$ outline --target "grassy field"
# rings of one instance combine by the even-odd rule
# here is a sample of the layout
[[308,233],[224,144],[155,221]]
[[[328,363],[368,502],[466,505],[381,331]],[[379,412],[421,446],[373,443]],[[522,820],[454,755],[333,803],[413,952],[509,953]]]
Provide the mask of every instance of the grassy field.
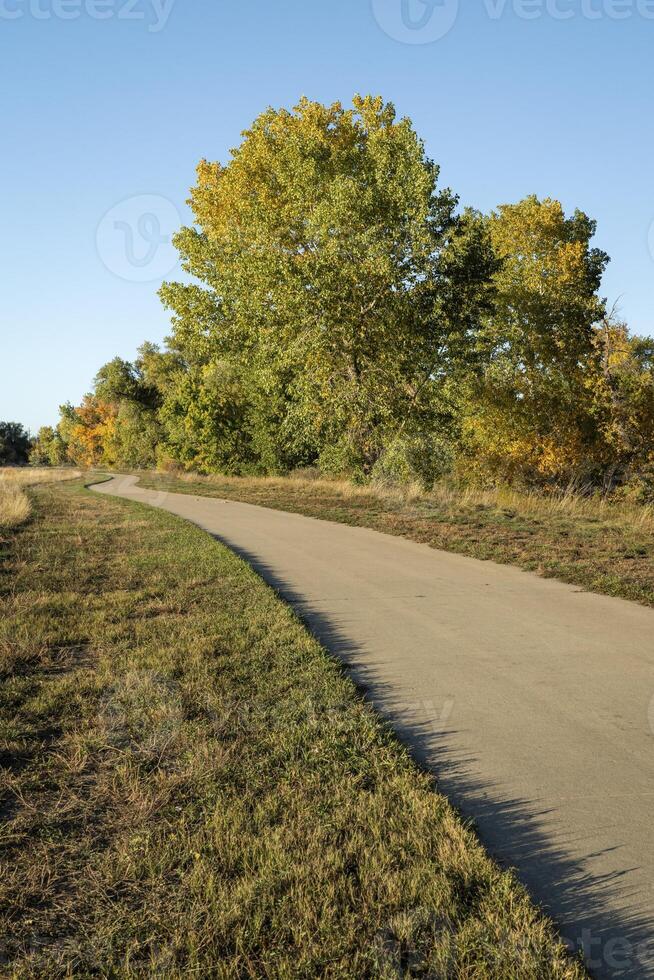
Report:
[[80,473],[66,469],[34,468],[29,467],[21,468],[0,467],[0,533],[7,530],[18,526],[29,518],[31,511],[30,499],[25,492],[26,487],[42,483],[58,482],[80,476]]
[[506,491],[459,491],[438,487],[430,494],[396,492],[320,480],[292,479],[246,479],[185,475],[180,477],[151,473],[141,474],[141,485],[170,491],[224,497],[354,525],[364,526],[474,557],[514,565],[595,591],[654,605],[654,508],[565,495],[557,498]]
[[359,696],[340,668],[248,567],[205,533],[164,513],[89,493],[79,482],[31,488],[32,519],[4,537],[0,579],[0,748],[2,867],[0,878],[0,972],[7,977],[313,977],[582,978],[583,969],[567,957],[548,921],[537,912],[511,874],[497,869],[445,800]]

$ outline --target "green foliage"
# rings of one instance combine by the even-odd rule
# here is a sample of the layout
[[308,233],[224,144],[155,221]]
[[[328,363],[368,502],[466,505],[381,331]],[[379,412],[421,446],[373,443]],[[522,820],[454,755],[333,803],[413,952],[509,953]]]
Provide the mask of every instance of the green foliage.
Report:
[[160,452],[180,462],[188,468],[204,472],[218,471],[228,473],[247,472],[253,462],[252,439],[248,429],[248,399],[241,380],[236,370],[227,362],[218,362],[178,373],[165,396],[159,416],[166,432],[165,442]]
[[146,469],[153,468],[157,461],[156,449],[161,439],[162,430],[157,414],[154,410],[146,408],[135,401],[124,400],[119,404],[112,442],[111,453],[117,465],[133,469]]
[[597,294],[608,256],[590,245],[596,225],[580,211],[567,218],[559,202],[529,197],[515,205],[504,205],[489,217],[488,226],[494,248],[501,265],[494,278],[496,289],[495,308],[486,325],[489,357],[480,379],[471,386],[465,411],[465,467],[484,481],[490,479],[530,484],[590,479],[595,462],[597,434],[588,387],[595,363],[595,330],[604,313],[604,302]]
[[591,387],[593,420],[597,428],[599,449],[597,463],[604,490],[611,490],[617,485],[625,486],[632,495],[646,502],[654,501],[654,339],[630,337],[627,326],[612,315],[605,318],[596,332],[594,340],[596,355]]
[[598,289],[609,257],[591,244],[596,224],[579,209],[567,217],[559,201],[531,196],[484,216],[471,209],[460,211],[455,194],[438,186],[439,172],[408,119],[397,119],[393,106],[371,96],[354,98],[351,108],[302,100],[292,111],[269,109],[256,119],[226,163],[200,162],[190,202],[196,222],[175,237],[188,282],[164,284],[159,295],[172,316],[172,332],[165,349],[144,343],[133,363],[115,357],[98,371],[93,390],[78,407],[64,406],[56,434],[43,429],[34,447],[34,459],[67,458],[81,465],[177,466],[206,473],[281,474],[307,467],[363,482],[431,484],[449,470],[466,482],[544,487],[584,485],[647,495],[654,464],[654,346],[608,315]]
[[148,382],[144,376],[142,362],[140,358],[133,364],[117,357],[101,368],[94,381],[94,393],[97,398],[105,403],[118,404],[125,402],[137,403],[145,408],[156,408],[159,403],[159,393],[156,386]]
[[424,490],[430,490],[436,481],[451,470],[455,452],[454,443],[438,433],[428,432],[414,437],[397,437],[385,450],[373,469],[372,476],[375,482],[386,486],[417,484]]
[[150,468],[156,466],[160,446],[164,438],[164,431],[160,418],[160,409],[171,380],[181,369],[178,359],[169,353],[161,354],[155,345],[144,343],[134,364],[117,357],[101,367],[95,379],[93,391],[87,395],[80,406],[63,405],[61,409],[61,417],[55,437],[64,448],[65,456],[78,465],[89,466],[105,465],[127,468]]
[[377,98],[356,98],[351,110],[302,100],[293,112],[269,110],[255,121],[227,166],[202,162],[191,200],[198,227],[184,230],[176,237],[185,269],[204,285],[167,284],[161,298],[173,312],[173,345],[189,363],[202,365],[225,359],[236,365],[251,398],[253,441],[264,469],[286,469],[336,455],[354,469],[369,474],[390,439],[401,430],[423,429],[438,414],[441,379],[466,366],[473,356],[481,311],[487,309],[495,261],[483,223],[471,215],[457,218],[454,194],[437,188],[438,167],[429,160],[408,119],[397,120],[392,106]]
[[63,466],[67,460],[66,444],[58,430],[48,426],[40,427],[32,446],[29,459],[31,464],[39,466]]
[[0,421],[0,465],[23,465],[28,462],[31,445],[29,435],[20,423]]

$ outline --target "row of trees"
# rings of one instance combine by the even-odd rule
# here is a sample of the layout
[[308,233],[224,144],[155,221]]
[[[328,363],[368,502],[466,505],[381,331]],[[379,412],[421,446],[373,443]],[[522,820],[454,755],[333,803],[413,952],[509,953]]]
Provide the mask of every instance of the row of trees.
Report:
[[64,406],[57,430],[42,429],[33,454],[41,461],[134,467],[175,464],[191,469],[240,474],[281,472],[316,465],[325,473],[428,483],[449,471],[462,479],[551,485],[574,482],[612,487],[630,482],[645,486],[654,463],[654,341],[633,337],[598,294],[608,255],[591,245],[596,225],[580,210],[567,217],[558,201],[529,198],[486,215],[459,208],[457,196],[439,185],[439,168],[429,159],[410,122],[377,97],[356,98],[351,109],[302,100],[293,112],[268,110],[256,120],[226,165],[202,161],[190,199],[196,224],[181,230],[175,239],[189,282],[164,284],[160,296],[172,315],[172,331],[164,350],[145,343],[133,364],[117,358],[99,370],[93,390],[78,407]]

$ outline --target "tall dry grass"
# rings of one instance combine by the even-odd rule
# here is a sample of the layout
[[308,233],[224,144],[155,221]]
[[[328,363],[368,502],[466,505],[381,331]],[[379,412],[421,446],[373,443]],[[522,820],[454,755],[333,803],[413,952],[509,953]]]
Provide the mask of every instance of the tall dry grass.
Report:
[[29,518],[31,511],[31,506],[29,498],[24,491],[26,487],[42,483],[58,482],[79,477],[82,473],[70,469],[22,468],[0,468],[0,529],[7,530],[17,527]]
[[394,486],[378,483],[358,484],[346,479],[328,478],[316,474],[311,470],[298,470],[285,476],[240,477],[217,474],[211,475],[202,475],[192,472],[176,472],[172,474],[155,473],[161,477],[167,475],[175,480],[187,483],[238,487],[246,484],[251,487],[273,490],[295,491],[317,495],[326,494],[344,499],[363,498],[372,497],[408,501],[417,499],[425,495],[418,483]]
[[567,517],[580,520],[627,526],[654,533],[654,506],[635,503],[598,494],[589,496],[570,491],[554,493],[544,493],[519,491],[508,488],[499,488],[484,490],[454,488],[438,484],[425,498],[453,515],[469,510],[509,510],[521,515],[544,520],[554,517]]
[[301,470],[286,477],[231,477],[220,475],[200,475],[193,473],[175,473],[174,478],[185,483],[227,486],[237,489],[245,484],[252,488],[313,496],[326,495],[344,500],[356,498],[373,498],[398,505],[425,504],[437,508],[442,517],[454,517],[477,510],[514,511],[517,515],[544,520],[557,517],[565,517],[585,521],[608,523],[654,533],[654,506],[636,503],[600,495],[585,495],[572,490],[550,493],[521,491],[509,488],[478,489],[456,486],[446,483],[437,484],[431,491],[424,491],[418,483],[402,486],[395,486],[379,483],[359,485],[347,481],[321,477],[317,472]]
[[24,522],[29,517],[31,509],[30,502],[20,486],[0,478],[0,529],[7,529],[15,527]]

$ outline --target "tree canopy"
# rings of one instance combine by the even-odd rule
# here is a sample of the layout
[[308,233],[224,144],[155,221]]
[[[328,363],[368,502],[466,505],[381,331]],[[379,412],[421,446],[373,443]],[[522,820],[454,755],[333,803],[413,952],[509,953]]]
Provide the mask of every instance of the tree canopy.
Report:
[[567,216],[558,200],[533,197],[500,206],[487,215],[460,206],[456,193],[440,185],[440,172],[411,124],[379,97],[356,97],[350,107],[302,99],[294,109],[267,109],[253,123],[225,162],[200,161],[190,200],[194,221],[174,239],[189,281],[165,283],[159,294],[173,321],[165,349],[144,343],[133,363],[117,358],[100,368],[92,390],[79,407],[65,406],[56,432],[42,430],[37,441],[41,458],[68,458],[85,465],[168,466],[229,474],[280,473],[307,466],[361,480],[418,480],[427,485],[446,472],[458,480],[542,486],[582,484],[606,489],[636,484],[646,494],[654,478],[654,342],[633,336],[599,294],[608,256],[593,244],[596,223],[579,209]]
[[351,467],[369,473],[388,442],[400,431],[423,431],[443,412],[442,383],[473,359],[481,314],[489,309],[490,279],[496,263],[483,223],[471,215],[457,216],[455,195],[438,187],[438,168],[427,156],[408,119],[397,120],[393,107],[371,97],[355,99],[351,110],[303,100],[293,112],[269,110],[256,120],[227,165],[202,161],[191,200],[197,227],[182,230],[176,240],[185,267],[201,284],[163,286],[162,299],[173,312],[172,346],[192,365],[229,362],[248,399],[253,452],[272,466],[300,465],[318,458],[329,468]]

